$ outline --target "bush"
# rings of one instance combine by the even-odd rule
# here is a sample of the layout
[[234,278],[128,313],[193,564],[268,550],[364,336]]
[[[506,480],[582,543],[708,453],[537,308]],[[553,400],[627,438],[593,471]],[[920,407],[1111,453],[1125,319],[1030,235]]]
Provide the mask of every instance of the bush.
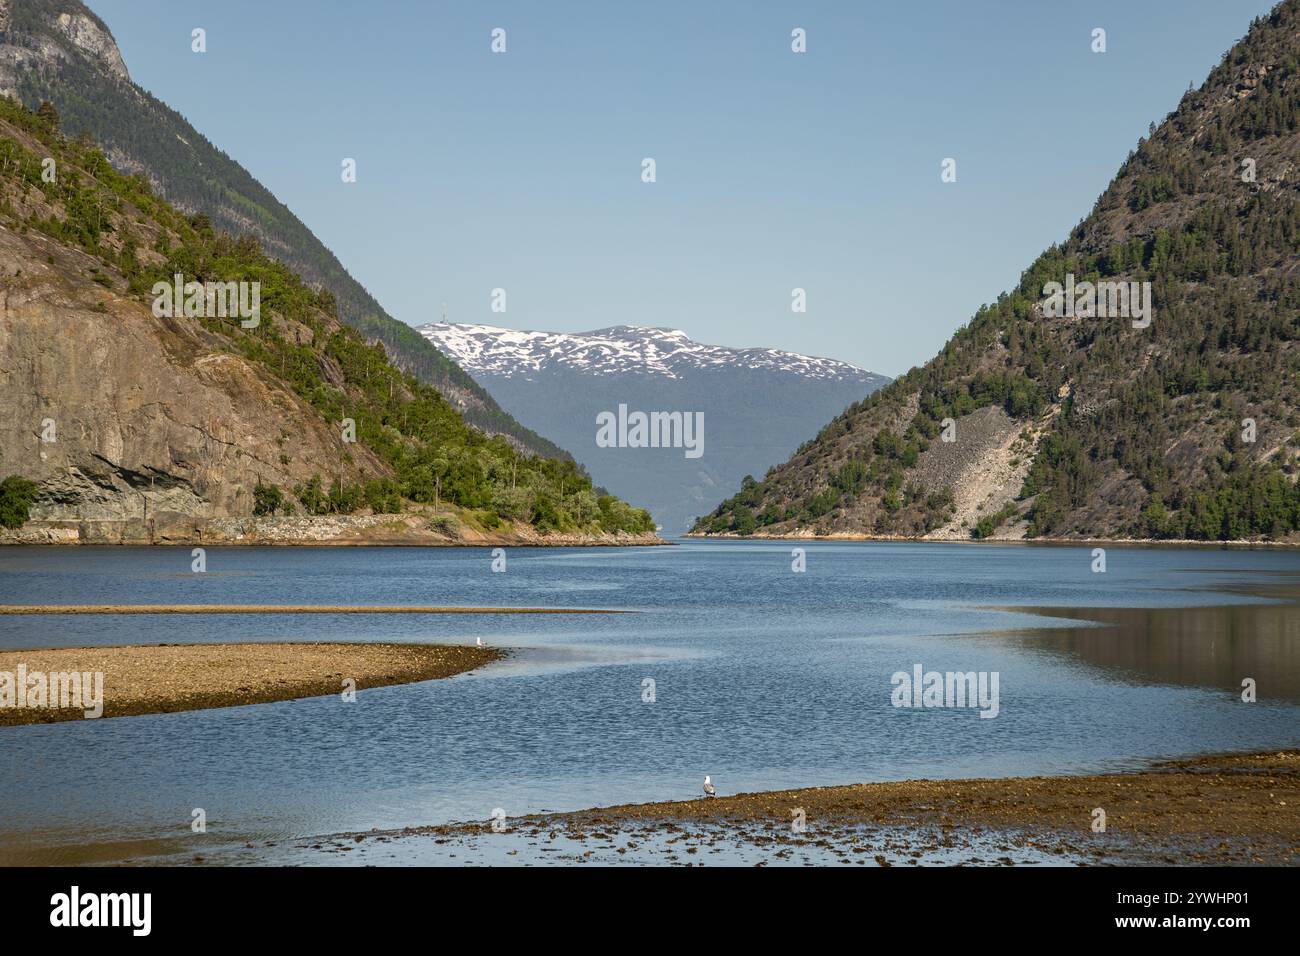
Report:
[[318,474],[312,477],[309,482],[296,485],[294,489],[294,495],[302,505],[306,513],[310,515],[319,515],[327,513],[328,507],[320,475]]
[[750,509],[743,506],[737,506],[734,512],[734,524],[736,533],[743,535],[748,535],[752,534],[757,525],[756,519]]
[[396,483],[390,479],[372,479],[365,485],[364,494],[365,502],[370,508],[373,514],[393,514],[402,512],[402,505],[400,492]]
[[437,515],[429,519],[427,527],[431,531],[452,536],[456,534],[459,528],[459,523],[454,517],[447,515]]
[[1014,503],[1008,502],[996,513],[983,517],[972,530],[972,537],[978,540],[990,537],[1008,520],[1018,515],[1018,509]]
[[10,529],[18,529],[30,519],[30,507],[36,497],[39,489],[36,483],[16,475],[10,475],[0,482],[0,526]]
[[328,498],[329,511],[338,514],[352,514],[360,507],[364,499],[363,489],[359,486],[343,484],[335,480],[331,485]]
[[278,486],[262,484],[259,480],[254,489],[254,505],[253,514],[257,516],[273,515],[284,505],[284,496]]

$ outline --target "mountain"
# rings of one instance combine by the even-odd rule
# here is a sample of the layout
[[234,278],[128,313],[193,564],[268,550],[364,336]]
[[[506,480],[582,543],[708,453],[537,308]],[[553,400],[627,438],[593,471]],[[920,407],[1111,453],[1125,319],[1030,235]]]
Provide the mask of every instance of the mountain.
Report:
[[208,141],[179,114],[133,82],[108,26],[79,0],[0,0],[0,92],[18,97],[30,110],[47,100],[57,108],[63,130],[74,137],[86,134],[102,146],[113,165],[125,174],[143,173],[161,195],[185,212],[206,214],[217,229],[236,235],[255,234],[268,254],[285,263],[312,285],[332,292],[342,320],[373,340],[381,341],[396,365],[438,389],[474,425],[491,434],[503,434],[522,448],[545,457],[568,457],[561,448],[513,421],[479,385],[432,347],[409,326],[390,317],[306,226],[238,163]]
[[[648,509],[669,533],[682,531],[717,498],[718,491],[783,459],[814,425],[888,382],[888,378],[842,362],[767,349],[735,349],[696,343],[680,330],[618,326],[577,334],[519,331],[480,325],[433,323],[418,330],[495,395],[505,409],[528,426],[553,436],[572,451],[598,482]],[[621,404],[628,414],[660,412],[702,413],[705,429],[699,457],[688,457],[685,447],[600,447],[597,417],[606,412],[617,418]]]
[[[263,252],[255,236],[228,237],[203,216],[187,216],[155,195],[144,176],[123,176],[88,139],[61,137],[53,108],[30,113],[9,97],[0,97],[0,407],[0,523],[10,530],[4,540],[117,542],[340,541],[583,543],[652,541],[650,516],[610,496],[598,496],[576,462],[526,455],[501,436],[489,437],[469,426],[437,390],[392,365],[383,349],[337,319],[336,301]],[[187,285],[172,294],[177,273]]]
[[698,533],[724,534],[1187,539],[1296,539],[1299,526],[1300,304],[1300,0],[1287,0],[1250,26],[1249,33],[1131,154],[1085,220],[1028,268],[1017,287],[979,310],[934,359],[839,415],[761,482],[748,482],[695,526]]

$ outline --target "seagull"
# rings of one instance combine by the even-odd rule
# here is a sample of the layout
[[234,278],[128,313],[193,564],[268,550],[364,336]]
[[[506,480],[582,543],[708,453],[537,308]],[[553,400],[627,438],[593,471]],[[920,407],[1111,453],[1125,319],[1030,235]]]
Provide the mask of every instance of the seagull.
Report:
[[477,636],[476,639],[476,647],[484,647],[483,642],[481,636]]
[[706,775],[704,779],[703,790],[706,796],[711,797],[716,797],[716,787],[712,784],[710,776]]

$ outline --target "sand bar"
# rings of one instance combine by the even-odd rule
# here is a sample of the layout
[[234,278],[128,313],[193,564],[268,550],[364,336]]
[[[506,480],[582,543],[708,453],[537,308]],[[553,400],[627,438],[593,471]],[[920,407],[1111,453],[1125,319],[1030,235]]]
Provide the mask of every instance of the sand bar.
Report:
[[346,680],[354,681],[356,690],[448,677],[468,671],[504,656],[501,650],[468,646],[378,643],[235,643],[138,645],[85,648],[0,651],[0,725],[48,723],[66,720],[90,720],[81,707],[21,706],[2,700],[5,675],[11,675],[11,694],[15,675],[54,674],[102,674],[102,718],[204,709],[334,695],[342,706],[355,706],[342,700]]
[[[520,816],[509,821],[511,831],[541,840],[560,835],[592,846],[631,839],[627,846],[644,846],[667,835],[679,856],[653,861],[683,864],[705,859],[700,853],[718,841],[760,848],[777,863],[806,842],[814,844],[838,862],[1011,864],[1030,852],[1079,864],[1300,865],[1300,750],[1255,754],[1222,755],[1164,762],[1132,772],[988,779],[920,780],[747,793],[679,801],[611,806],[574,812]],[[405,830],[453,839],[491,833],[490,823],[472,823]],[[794,832],[791,823],[797,810],[806,817],[806,831]],[[1094,830],[1099,808],[1105,812],[1105,830]],[[725,793],[726,776],[714,776],[720,792]]]

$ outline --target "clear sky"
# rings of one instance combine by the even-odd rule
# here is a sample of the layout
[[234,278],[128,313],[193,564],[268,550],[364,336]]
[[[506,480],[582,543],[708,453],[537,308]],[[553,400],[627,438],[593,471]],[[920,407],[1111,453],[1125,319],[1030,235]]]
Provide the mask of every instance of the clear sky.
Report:
[[[894,376],[927,360],[980,305],[1016,283],[1022,268],[1081,219],[1151,121],[1159,121],[1271,4],[1266,0],[911,0],[883,2],[493,0],[88,0],[115,33],[131,75],[247,168],[298,215],[395,317],[414,325],[439,318],[443,301],[452,320],[556,331],[582,331],[620,323],[680,327],[700,341],[733,346],[765,346],[834,357]],[[790,312],[794,287],[807,289],[807,314]],[[794,27],[807,30],[807,54],[790,51]],[[207,53],[190,52],[194,27],[207,30]],[[491,312],[491,289],[506,289],[506,314]],[[357,183],[340,181],[343,158],[357,160]],[[1107,53],[1090,51],[1094,27],[1107,30]],[[957,182],[940,182],[940,163],[957,159]],[[490,32],[504,27],[508,52],[492,53]],[[657,161],[657,183],[640,181],[645,157]]]

